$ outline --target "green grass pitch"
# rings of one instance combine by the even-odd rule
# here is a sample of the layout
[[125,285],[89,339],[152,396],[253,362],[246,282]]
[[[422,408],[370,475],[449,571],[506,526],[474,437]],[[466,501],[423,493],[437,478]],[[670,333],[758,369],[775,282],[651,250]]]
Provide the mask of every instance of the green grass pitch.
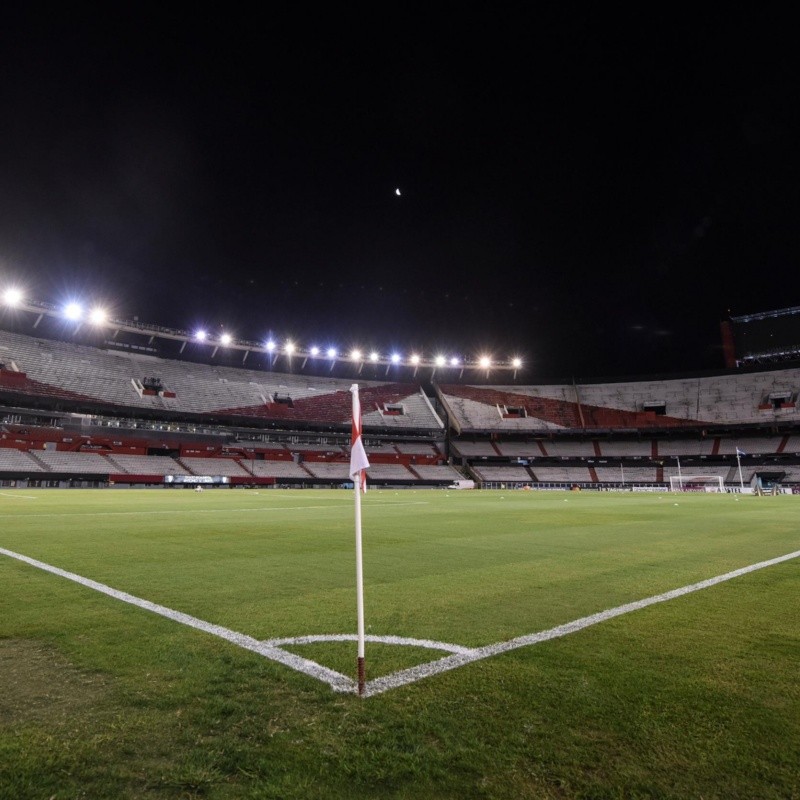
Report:
[[[205,632],[193,629],[0,554],[0,798],[403,798],[800,798],[800,557],[557,638],[494,656],[365,698],[334,692],[327,684]],[[800,550],[800,498],[704,495],[373,490],[362,501],[367,632],[476,648],[513,639]],[[353,493],[341,491],[213,490],[2,491],[0,495],[0,547],[258,640],[356,632]],[[430,649],[367,642],[368,680],[446,656]],[[354,678],[354,641],[286,645],[287,650]]]

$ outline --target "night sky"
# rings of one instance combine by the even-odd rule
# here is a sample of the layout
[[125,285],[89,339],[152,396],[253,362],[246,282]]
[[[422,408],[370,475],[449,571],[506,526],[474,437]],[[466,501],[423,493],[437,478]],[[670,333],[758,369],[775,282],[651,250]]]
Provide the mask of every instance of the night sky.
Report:
[[790,20],[667,10],[612,17],[606,9],[548,17],[534,5],[465,11],[463,5],[369,7],[360,13],[338,8],[326,18],[310,6],[290,18],[267,7],[252,16],[220,6],[199,14],[163,5],[158,11],[63,8],[55,14],[4,10],[0,41],[0,283],[21,282],[31,297],[56,303],[71,295],[110,302],[116,315],[187,329],[224,327],[243,339],[290,338],[299,343],[467,355],[524,356],[531,383],[551,377],[629,375],[722,367],[719,322],[732,315],[800,305],[800,95]]

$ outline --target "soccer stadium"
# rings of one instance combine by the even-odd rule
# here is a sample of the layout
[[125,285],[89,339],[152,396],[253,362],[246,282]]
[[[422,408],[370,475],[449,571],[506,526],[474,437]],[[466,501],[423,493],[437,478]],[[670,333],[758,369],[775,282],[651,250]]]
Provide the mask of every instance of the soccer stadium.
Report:
[[[246,342],[57,307],[7,291],[0,321],[0,549],[4,604],[0,647],[5,687],[0,785],[3,797],[797,797],[800,705],[798,692],[797,491],[800,487],[800,373],[773,334],[793,339],[797,309],[731,320],[723,327],[730,367],[714,372],[599,382],[530,384],[522,361],[333,351],[284,342]],[[353,383],[358,386],[369,490],[361,496],[351,466]],[[357,636],[353,496],[363,519],[363,603]],[[365,647],[365,676],[357,674],[356,643]],[[770,319],[777,319],[766,350],[758,347]]]

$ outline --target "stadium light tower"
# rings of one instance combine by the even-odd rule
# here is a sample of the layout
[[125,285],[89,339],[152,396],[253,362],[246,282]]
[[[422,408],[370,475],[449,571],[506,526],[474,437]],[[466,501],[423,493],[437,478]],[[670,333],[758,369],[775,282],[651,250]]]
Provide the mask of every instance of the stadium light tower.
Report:
[[200,329],[195,332],[195,339],[200,342],[202,342],[206,340],[207,334],[205,330]]
[[228,333],[223,333],[220,337],[220,343],[224,346],[230,345],[232,341],[232,336]]

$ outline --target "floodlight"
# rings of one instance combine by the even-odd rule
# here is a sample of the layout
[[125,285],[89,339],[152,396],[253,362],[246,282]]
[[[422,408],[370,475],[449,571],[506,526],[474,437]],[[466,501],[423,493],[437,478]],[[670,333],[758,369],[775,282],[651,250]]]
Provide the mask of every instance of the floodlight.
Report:
[[412,354],[410,358],[410,362],[415,365],[418,365],[420,362],[420,356],[416,354]]
[[454,367],[459,366],[460,362],[458,358],[453,356],[450,360],[450,365]]
[[284,347],[285,353],[288,355],[292,355],[296,348],[295,344],[291,341],[287,341]]
[[491,359],[487,356],[483,356],[479,359],[479,363],[482,368],[489,368],[491,365]]
[[512,366],[515,368],[520,368],[522,365],[522,361],[520,358],[516,357],[512,360]]
[[446,360],[444,356],[440,355],[435,358],[435,362],[436,366],[444,366],[446,362]]
[[207,334],[205,330],[200,329],[195,332],[195,339],[198,341],[205,341]]
[[332,359],[337,357],[337,351],[335,348],[331,347],[327,349],[327,356]]
[[223,333],[220,337],[220,343],[225,346],[229,345],[232,341],[232,336],[228,333]]
[[18,289],[13,287],[6,290],[3,296],[4,303],[10,306],[16,306],[22,301],[23,297],[22,292]]
[[270,340],[266,342],[265,346],[267,350],[271,352],[275,349],[276,345],[274,341]]
[[356,349],[353,349],[350,354],[350,358],[354,361],[358,361],[362,358],[362,354],[360,350]]
[[107,320],[108,316],[104,308],[96,307],[90,312],[89,319],[92,324],[96,325],[100,325],[104,324]]
[[66,318],[70,320],[78,320],[81,318],[83,311],[82,307],[77,302],[70,302],[63,308],[63,313]]
[[376,351],[372,351],[370,355],[370,360],[373,362],[377,362],[379,359],[379,355]]
[[393,364],[397,364],[401,361],[401,357],[399,354],[395,353],[391,355],[391,361]]
[[316,356],[319,355],[320,350],[317,346],[312,346],[309,351],[312,356]]

